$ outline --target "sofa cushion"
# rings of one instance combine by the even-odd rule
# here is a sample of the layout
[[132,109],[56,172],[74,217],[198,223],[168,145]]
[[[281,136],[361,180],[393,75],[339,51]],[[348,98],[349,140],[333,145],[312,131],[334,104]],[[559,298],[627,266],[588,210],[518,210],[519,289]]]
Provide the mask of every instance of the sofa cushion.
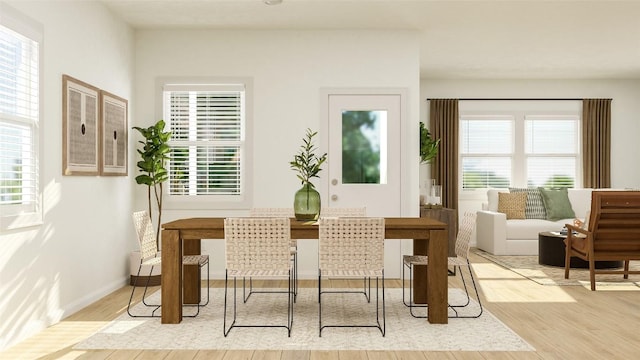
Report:
[[525,219],[546,219],[546,212],[543,201],[542,196],[538,188],[509,188],[509,193],[526,192],[527,194],[527,198],[525,206]]
[[538,236],[540,232],[551,231],[559,231],[564,227],[566,223],[572,223],[573,219],[564,219],[557,221],[552,221],[537,219],[529,219],[525,220],[507,220],[506,229],[506,239],[513,240],[526,240],[533,239],[538,240]]
[[568,193],[566,188],[556,189],[551,189],[539,188],[543,199],[547,216],[547,220],[555,221],[557,220],[576,217],[569,200]]
[[507,219],[525,219],[525,207],[527,195],[526,193],[508,193],[499,193],[498,196],[499,197],[498,204],[498,212],[505,213]]
[[487,199],[488,201],[486,206],[486,210],[492,211],[494,212],[498,212],[498,194],[501,192],[508,192],[507,188],[496,188],[492,189],[487,190]]

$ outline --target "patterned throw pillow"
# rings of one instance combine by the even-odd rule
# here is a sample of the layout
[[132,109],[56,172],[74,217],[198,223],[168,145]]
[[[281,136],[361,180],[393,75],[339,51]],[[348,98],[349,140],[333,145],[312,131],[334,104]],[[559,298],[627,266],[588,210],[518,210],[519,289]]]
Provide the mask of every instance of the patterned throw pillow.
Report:
[[527,192],[521,192],[519,193],[498,193],[498,212],[505,213],[507,219],[525,219],[525,207],[527,196]]
[[509,188],[510,193],[523,192],[527,192],[527,200],[525,206],[525,219],[546,219],[547,216],[541,192],[538,188]]

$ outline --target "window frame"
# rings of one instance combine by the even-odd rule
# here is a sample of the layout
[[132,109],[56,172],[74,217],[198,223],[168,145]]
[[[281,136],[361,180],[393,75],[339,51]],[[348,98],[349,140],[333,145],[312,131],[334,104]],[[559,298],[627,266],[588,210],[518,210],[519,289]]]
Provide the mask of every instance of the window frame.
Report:
[[[516,117],[510,113],[504,113],[480,114],[477,113],[464,115],[464,119],[461,113],[459,117],[460,126],[459,141],[460,146],[459,155],[459,182],[458,186],[460,190],[460,194],[478,190],[483,191],[489,188],[477,188],[463,189],[464,179],[463,167],[465,158],[493,159],[508,158],[510,159],[511,169],[510,179],[514,182],[514,168],[516,159],[515,158],[516,147],[517,125]],[[507,121],[511,123],[511,129],[512,137],[509,142],[510,151],[502,153],[495,152],[493,153],[474,153],[464,157],[462,149],[463,147],[463,130],[462,122],[468,119],[473,121],[488,120],[494,120]]]
[[[579,188],[583,186],[582,153],[582,140],[581,133],[582,125],[581,102],[577,101],[542,101],[538,104],[532,104],[536,101],[487,101],[483,104],[474,104],[465,109],[460,108],[459,117],[460,123],[468,118],[489,118],[493,116],[503,119],[510,116],[514,118],[512,141],[512,153],[508,155],[512,158],[511,179],[511,187],[527,187],[527,161],[530,156],[536,157],[536,154],[527,154],[525,147],[525,121],[526,117],[543,118],[558,117],[564,119],[571,118],[577,120],[576,137],[576,170],[574,187]],[[459,178],[458,182],[459,200],[477,200],[486,199],[486,191],[490,188],[483,188],[463,189],[463,160],[465,156],[462,151],[462,131],[460,131],[459,168]],[[556,155],[547,155],[551,157]]]
[[44,88],[43,84],[44,34],[43,25],[31,19],[4,3],[0,3],[0,11],[3,15],[0,19],[0,25],[13,31],[37,43],[38,47],[38,113],[35,119],[29,120],[10,116],[6,118],[6,123],[25,125],[32,129],[31,139],[33,150],[34,179],[35,183],[33,188],[34,204],[26,208],[21,204],[11,208],[20,210],[8,213],[0,212],[0,231],[2,232],[43,225],[43,198],[42,191],[43,177],[41,165],[43,157],[42,135],[43,103]]
[[[251,181],[253,169],[252,157],[253,151],[252,121],[253,107],[253,79],[249,77],[161,77],[156,80],[158,112],[157,118],[162,118],[167,123],[167,132],[171,125],[169,117],[165,117],[164,93],[166,88],[176,87],[187,88],[191,87],[195,90],[201,90],[207,86],[216,85],[225,86],[230,85],[235,86],[244,85],[244,120],[241,126],[241,131],[244,135],[244,140],[241,141],[240,195],[213,195],[209,194],[195,195],[173,195],[169,193],[169,186],[163,186],[163,208],[170,210],[184,210],[193,209],[197,210],[212,209],[250,209],[252,202],[252,193],[253,185]],[[169,145],[172,143],[170,138]]]
[[574,158],[576,167],[575,171],[574,188],[582,187],[582,166],[581,133],[581,125],[582,123],[580,114],[574,114],[566,113],[560,114],[556,113],[552,114],[526,113],[522,120],[524,128],[527,121],[541,121],[564,120],[575,121],[575,127],[573,131],[576,133],[574,153],[553,153],[549,152],[541,153],[528,153],[526,147],[526,139],[524,139],[524,135],[526,135],[526,129],[523,130],[523,138],[522,145],[525,161],[522,165],[526,170],[521,173],[527,175],[520,181],[525,184],[524,188],[528,182],[528,173],[525,168],[529,165],[529,159],[534,158]]

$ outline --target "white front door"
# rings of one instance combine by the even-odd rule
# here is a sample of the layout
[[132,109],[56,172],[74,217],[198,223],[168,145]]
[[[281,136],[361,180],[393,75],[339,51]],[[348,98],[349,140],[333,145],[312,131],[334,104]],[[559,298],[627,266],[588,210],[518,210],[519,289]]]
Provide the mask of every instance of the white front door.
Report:
[[[327,99],[328,107],[328,178],[327,201],[322,206],[339,207],[366,207],[367,216],[393,217],[401,215],[401,192],[400,141],[402,110],[402,101],[401,94],[329,94]],[[401,266],[401,241],[390,240],[385,242],[385,276],[391,278],[400,276]]]

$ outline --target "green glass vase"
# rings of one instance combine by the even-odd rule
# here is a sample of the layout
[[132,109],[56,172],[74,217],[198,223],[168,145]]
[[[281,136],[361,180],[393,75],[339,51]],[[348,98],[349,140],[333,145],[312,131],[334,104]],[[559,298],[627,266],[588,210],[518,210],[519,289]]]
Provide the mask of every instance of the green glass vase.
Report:
[[295,193],[294,202],[294,212],[296,220],[307,221],[316,221],[319,217],[321,206],[320,194],[308,183]]

